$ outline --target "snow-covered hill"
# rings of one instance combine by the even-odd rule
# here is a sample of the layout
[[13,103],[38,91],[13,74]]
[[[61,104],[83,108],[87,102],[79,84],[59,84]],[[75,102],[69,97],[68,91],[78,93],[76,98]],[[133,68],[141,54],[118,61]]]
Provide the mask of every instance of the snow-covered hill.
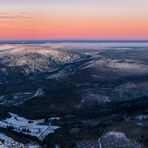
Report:
[[[27,73],[36,72],[47,72],[52,71],[58,68],[58,66],[65,65],[63,64],[71,63],[80,58],[79,55],[75,54],[72,54],[67,52],[61,51],[57,49],[49,47],[45,47],[37,45],[14,44],[8,45],[0,45],[0,58],[1,70],[6,71],[5,67],[10,68],[22,68],[20,69]],[[4,66],[3,68],[1,67]]]

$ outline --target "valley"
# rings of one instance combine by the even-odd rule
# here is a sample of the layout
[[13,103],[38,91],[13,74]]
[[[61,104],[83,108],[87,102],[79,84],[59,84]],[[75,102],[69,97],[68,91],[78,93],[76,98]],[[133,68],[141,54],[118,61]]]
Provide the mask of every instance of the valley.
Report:
[[[148,107],[148,46],[141,46],[125,44],[109,44],[105,45],[94,43],[48,43],[44,44],[0,44],[0,128],[0,133],[13,138],[19,142],[23,142],[17,135],[20,134],[28,141],[24,140],[24,144],[32,142],[40,147],[46,147],[83,148],[90,144],[93,148],[102,147],[109,148],[109,144],[112,140],[114,145],[122,145],[122,147],[145,148],[148,146],[148,124],[147,119]],[[40,131],[38,135],[33,134],[36,129]],[[32,132],[21,131],[23,127]],[[50,127],[54,127],[52,133]],[[46,134],[41,138],[38,136]],[[13,125],[13,128],[8,127]],[[42,121],[41,123],[37,121]]]

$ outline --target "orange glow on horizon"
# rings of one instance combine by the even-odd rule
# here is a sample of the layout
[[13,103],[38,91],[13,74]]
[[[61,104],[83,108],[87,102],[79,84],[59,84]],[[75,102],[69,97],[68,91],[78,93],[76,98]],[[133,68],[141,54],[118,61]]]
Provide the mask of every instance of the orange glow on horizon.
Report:
[[[141,8],[136,7],[138,6],[137,4],[134,8],[132,4],[127,9],[126,4],[123,6],[119,3],[113,7],[111,3],[110,5],[106,2],[103,9],[101,6],[98,10],[99,4],[102,4],[100,0],[100,3],[93,4],[88,1],[84,8],[83,4],[84,0],[80,0],[82,3],[77,2],[75,7],[70,3],[69,5],[65,4],[66,0],[60,0],[64,2],[59,4],[55,2],[52,6],[44,5],[41,0],[37,0],[40,2],[41,6],[39,5],[36,7],[33,5],[35,1],[31,0],[31,7],[28,0],[25,8],[21,3],[17,6],[13,5],[8,6],[11,8],[5,8],[1,6],[3,11],[0,14],[0,40],[20,40],[43,39],[148,39],[148,11],[143,11],[146,10],[145,5],[146,0],[141,0],[143,2],[143,6],[141,3]],[[140,0],[134,0],[137,2],[140,2]],[[47,4],[51,4],[49,0],[46,0],[50,3]],[[10,0],[5,0],[8,1],[10,4]],[[95,6],[98,4],[98,7]],[[17,1],[13,0],[11,1]],[[110,1],[116,1],[112,0]]]

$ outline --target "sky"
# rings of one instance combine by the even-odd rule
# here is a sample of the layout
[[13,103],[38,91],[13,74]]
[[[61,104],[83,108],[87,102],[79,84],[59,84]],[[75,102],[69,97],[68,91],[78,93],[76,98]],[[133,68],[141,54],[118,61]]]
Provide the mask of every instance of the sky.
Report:
[[50,40],[75,40],[73,39],[79,40],[79,39],[83,40],[87,39],[94,40],[123,40],[136,40],[141,39],[148,40],[148,0],[0,0],[0,40]]

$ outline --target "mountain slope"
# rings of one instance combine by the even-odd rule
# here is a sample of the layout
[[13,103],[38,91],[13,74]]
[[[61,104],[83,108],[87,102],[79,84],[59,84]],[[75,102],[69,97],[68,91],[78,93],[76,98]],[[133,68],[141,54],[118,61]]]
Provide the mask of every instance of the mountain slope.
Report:
[[21,45],[1,45],[0,48],[0,59],[1,67],[3,66],[3,69],[1,68],[1,71],[7,71],[8,68],[12,69],[19,68],[26,73],[39,72],[48,72],[57,69],[59,65],[60,66],[69,63],[71,63],[80,58],[80,56],[76,54],[71,54],[63,51],[59,51],[59,50],[47,47],[43,47],[38,45],[23,45],[19,44]]

